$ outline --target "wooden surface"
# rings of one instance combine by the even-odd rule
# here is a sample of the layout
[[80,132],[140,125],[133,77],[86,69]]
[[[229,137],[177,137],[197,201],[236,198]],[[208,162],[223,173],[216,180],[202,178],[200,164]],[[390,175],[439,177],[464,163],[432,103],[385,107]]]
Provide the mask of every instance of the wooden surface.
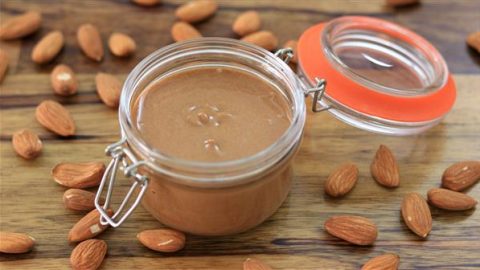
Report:
[[[457,83],[458,97],[455,107],[440,125],[419,136],[398,138],[372,134],[347,126],[326,113],[309,115],[303,144],[295,163],[295,176],[293,188],[286,202],[275,215],[262,225],[244,234],[215,238],[189,236],[185,249],[175,254],[161,254],[150,251],[139,244],[135,237],[140,230],[161,227],[141,208],[120,229],[110,229],[99,237],[109,243],[108,255],[102,269],[241,269],[242,262],[248,257],[260,258],[276,269],[358,269],[367,259],[385,252],[395,252],[401,256],[401,269],[480,269],[480,210],[453,213],[432,208],[433,230],[426,241],[422,241],[408,230],[401,220],[399,209],[404,193],[415,191],[425,195],[428,189],[438,186],[444,168],[456,161],[480,158],[480,56],[463,43],[467,33],[480,29],[480,1],[425,0],[422,5],[395,11],[384,6],[382,0],[357,1],[281,0],[277,1],[223,0],[217,16],[197,26],[205,36],[235,37],[229,27],[238,12],[253,8],[261,12],[265,28],[277,33],[282,43],[288,39],[296,38],[309,26],[341,15],[354,14],[369,15],[391,20],[413,29],[431,41],[445,57]],[[170,43],[169,28],[174,20],[173,12],[180,1],[164,1],[163,5],[149,9],[134,6],[128,0],[79,1],[29,1],[1,0],[1,19],[30,9],[43,11],[44,23],[40,32],[24,40],[0,43],[0,47],[10,52],[11,64],[7,76],[0,86],[0,116],[1,138],[0,172],[1,176],[0,219],[1,230],[31,233],[38,241],[32,252],[20,255],[0,255],[0,269],[68,269],[70,253],[73,247],[66,242],[68,230],[83,215],[63,209],[62,196],[64,189],[51,180],[50,171],[57,162],[74,161],[108,160],[103,154],[104,147],[118,139],[117,113],[102,104],[96,95],[93,78],[97,71],[107,71],[124,77],[138,61],[156,49]],[[136,39],[138,46],[136,56],[120,61],[108,53],[101,64],[91,62],[80,53],[75,40],[76,27],[85,21],[98,24],[105,41],[112,30],[126,32]],[[355,247],[326,234],[322,228],[326,218],[335,214],[356,214],[370,217],[379,227],[379,237],[373,247]],[[44,99],[55,99],[67,105],[78,125],[78,135],[69,139],[61,139],[44,130],[34,119],[35,106]],[[393,191],[382,188],[373,181],[369,173],[369,164],[380,142],[389,145],[398,157],[401,173],[401,186]],[[323,183],[330,171],[339,164],[351,160],[360,167],[360,179],[355,189],[345,199],[333,200],[324,195]],[[49,30],[62,30],[66,36],[67,45],[53,64],[38,66],[31,62],[30,53],[35,42]],[[56,62],[69,64],[79,73],[80,94],[69,98],[54,97],[49,82],[49,73]],[[10,141],[13,131],[27,127],[39,133],[44,142],[44,153],[34,161],[24,161],[13,152]],[[467,192],[480,201],[480,184]]]

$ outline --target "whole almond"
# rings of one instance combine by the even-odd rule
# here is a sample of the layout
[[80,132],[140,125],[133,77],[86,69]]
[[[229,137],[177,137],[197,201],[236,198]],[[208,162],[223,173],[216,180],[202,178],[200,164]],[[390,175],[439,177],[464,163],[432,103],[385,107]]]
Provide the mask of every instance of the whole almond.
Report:
[[52,100],[45,100],[37,106],[35,115],[38,122],[43,126],[49,130],[59,135],[64,137],[71,136],[75,134],[75,125],[74,121],[69,112],[64,106],[57,102]]
[[480,31],[475,32],[471,33],[467,36],[467,37],[466,41],[469,46],[475,49],[480,53]]
[[[101,216],[98,210],[94,209],[78,221],[72,228],[69,232],[68,239],[69,242],[78,242],[93,238],[101,233],[107,229],[108,225],[102,225],[100,222],[100,218]],[[106,213],[110,216],[114,215],[113,214],[112,210],[108,209]]]
[[371,173],[374,178],[379,184],[389,188],[398,187],[400,182],[399,170],[398,165],[394,156],[392,152],[388,147],[384,145],[380,145],[372,162],[370,167]]
[[[68,209],[79,211],[89,211],[95,209],[95,205],[94,203],[96,194],[95,193],[80,189],[76,189],[72,188],[64,192],[63,198],[64,206]],[[101,199],[100,203],[103,204],[105,200]]]
[[7,69],[8,69],[9,61],[9,59],[6,53],[3,49],[0,49],[0,82],[2,82],[4,77],[5,77]]
[[17,233],[0,231],[0,253],[8,253],[12,254],[25,253],[31,250],[35,243],[35,239],[27,234],[21,233]]
[[272,32],[268,31],[260,31],[248,35],[242,38],[241,40],[258,46],[270,51],[271,51],[277,48],[278,44],[278,40],[277,38]]
[[431,204],[439,208],[447,210],[458,211],[467,210],[475,207],[477,201],[473,198],[463,193],[441,188],[434,188],[429,190],[427,194],[428,200]]
[[176,9],[175,14],[176,17],[185,22],[192,23],[198,22],[203,20],[213,15],[217,11],[218,7],[216,1],[212,0],[194,0],[182,5]]
[[421,1],[419,0],[386,0],[387,5],[395,7],[407,6],[408,5],[418,4]]
[[232,29],[235,33],[241,36],[243,36],[259,31],[261,27],[261,19],[259,13],[255,11],[247,11],[242,13],[236,18],[236,19],[233,24]]
[[138,5],[142,6],[149,7],[157,5],[162,1],[158,0],[132,0],[132,2]]
[[298,41],[296,40],[289,40],[284,44],[283,48],[291,48],[293,52],[293,56],[291,60],[289,61],[295,64],[299,63],[298,62],[298,58],[297,51]]
[[51,74],[51,84],[53,89],[56,94],[63,96],[69,96],[73,95],[77,92],[78,86],[78,82],[76,76],[73,71],[69,66],[62,64],[56,66],[53,70]]
[[187,23],[183,22],[177,22],[172,26],[171,31],[171,35],[174,41],[178,42],[181,41],[193,39],[202,37],[201,33],[191,25]]
[[430,210],[427,203],[422,196],[417,193],[408,193],[404,198],[401,207],[401,213],[404,221],[410,230],[422,238],[426,238],[432,228],[432,218]]
[[146,230],[141,232],[137,235],[137,239],[145,246],[150,249],[161,252],[175,252],[182,249],[185,244],[185,235],[181,232],[169,229],[158,229],[154,230]]
[[37,134],[27,129],[22,129],[22,130],[15,132],[12,137],[12,143],[13,147],[17,154],[24,158],[28,160],[32,159],[36,157],[41,153],[42,147],[42,143]]
[[326,231],[332,235],[339,238],[356,245],[369,245],[373,244],[377,237],[377,227],[371,220],[364,217],[358,216],[333,216],[326,221],[324,225]]
[[329,176],[325,184],[325,192],[329,195],[333,197],[339,197],[343,196],[353,189],[356,183],[358,178],[358,172],[359,174],[358,167],[354,164],[348,163],[341,166],[335,169]]
[[136,44],[134,40],[129,36],[125,34],[116,32],[111,34],[108,44],[111,52],[116,56],[121,57],[126,57],[132,55],[136,49]]
[[462,191],[468,188],[476,183],[480,180],[480,161],[461,161],[463,162],[458,162],[452,165],[445,170],[442,177],[442,186],[448,189],[456,191]]
[[366,262],[361,269],[362,270],[397,270],[400,262],[400,257],[396,254],[391,253],[387,253],[373,258]]
[[78,244],[73,250],[70,257],[70,261],[71,265],[74,270],[94,270],[99,268],[102,263],[107,252],[107,245],[105,241],[97,239],[90,239]]
[[39,12],[31,11],[4,21],[0,27],[0,39],[5,40],[11,40],[21,38],[31,34],[38,30],[40,28],[42,20],[41,14]]
[[52,175],[54,180],[61,185],[72,188],[87,188],[97,186],[100,184],[103,175],[105,170],[105,165],[101,162],[87,162],[85,163],[60,163],[55,166],[52,170]]
[[100,62],[104,55],[104,50],[102,41],[101,36],[96,26],[89,24],[83,24],[78,28],[77,33],[77,38],[79,45],[81,49],[87,57],[95,61]]
[[272,270],[272,268],[268,265],[261,261],[257,259],[248,258],[244,261],[243,266],[243,270]]
[[60,52],[64,45],[64,37],[61,31],[52,31],[45,36],[37,43],[32,52],[31,57],[34,62],[38,64],[42,64],[50,62],[56,55]]
[[101,100],[109,107],[114,108],[118,107],[119,103],[122,85],[120,81],[114,76],[110,74],[104,73],[98,73],[95,79],[97,92]]

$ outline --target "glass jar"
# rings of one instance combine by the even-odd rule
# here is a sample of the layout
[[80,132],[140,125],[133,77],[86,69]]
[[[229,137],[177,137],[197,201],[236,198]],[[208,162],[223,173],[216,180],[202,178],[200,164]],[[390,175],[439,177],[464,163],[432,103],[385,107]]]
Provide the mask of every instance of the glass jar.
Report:
[[[141,62],[129,75],[122,90],[119,112],[119,119],[122,137],[120,141],[107,147],[107,154],[112,156],[97,193],[95,204],[101,215],[101,223],[117,227],[128,217],[140,202],[159,221],[172,228],[198,235],[224,235],[242,232],[260,224],[278,209],[289,193],[292,176],[291,162],[301,143],[306,114],[305,96],[313,96],[312,111],[329,111],[336,117],[354,126],[371,131],[392,135],[406,135],[419,133],[437,124],[452,108],[455,98],[455,87],[444,60],[435,48],[418,35],[402,27],[379,19],[364,17],[341,17],[330,22],[316,25],[305,31],[298,43],[298,74],[294,73],[286,63],[292,56],[292,49],[283,49],[274,54],[255,46],[237,40],[221,38],[204,38],[170,45],[153,53]],[[203,67],[226,67],[247,72],[274,86],[288,101],[292,119],[289,127],[279,139],[267,148],[250,156],[237,160],[217,162],[200,162],[184,160],[166,155],[150,146],[142,139],[142,135],[132,122],[132,108],[137,97],[153,82],[161,80],[178,71]],[[118,169],[133,180],[133,184],[113,216],[107,216]],[[105,204],[100,206],[100,197],[107,189]]]

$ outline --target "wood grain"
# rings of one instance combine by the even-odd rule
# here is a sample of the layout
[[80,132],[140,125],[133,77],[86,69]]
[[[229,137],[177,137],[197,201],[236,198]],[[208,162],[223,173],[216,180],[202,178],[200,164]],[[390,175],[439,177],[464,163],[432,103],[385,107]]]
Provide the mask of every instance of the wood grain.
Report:
[[[478,1],[423,1],[422,5],[395,11],[385,6],[381,0],[364,1],[346,0],[333,1],[279,0],[220,1],[221,9],[213,18],[199,25],[199,29],[207,36],[235,37],[229,26],[238,13],[253,8],[260,11],[266,29],[272,30],[279,35],[281,43],[297,36],[310,25],[344,14],[361,14],[389,19],[412,28],[434,43],[445,57],[457,83],[458,97],[454,109],[441,124],[421,135],[410,137],[391,137],[373,134],[353,128],[337,120],[327,113],[309,114],[303,144],[294,164],[295,176],[293,188],[286,202],[275,215],[259,227],[239,235],[212,238],[189,236],[184,250],[174,254],[159,254],[144,248],[135,238],[137,231],[162,227],[141,208],[119,229],[109,229],[99,237],[108,241],[109,251],[102,269],[240,269],[244,259],[251,257],[262,259],[276,269],[357,269],[370,258],[385,252],[395,252],[401,256],[400,269],[480,269],[480,210],[454,213],[432,208],[433,229],[427,240],[423,241],[411,233],[401,220],[399,209],[404,194],[415,191],[425,195],[430,188],[439,186],[442,172],[450,164],[459,160],[480,159],[480,56],[465,47],[464,39],[467,33],[479,27],[478,12],[480,5]],[[41,10],[45,20],[40,32],[22,41],[0,42],[0,47],[8,51],[12,62],[0,89],[0,230],[28,232],[38,240],[33,252],[20,255],[0,254],[0,269],[68,269],[68,258],[73,247],[67,243],[68,230],[82,215],[64,208],[62,202],[63,189],[51,179],[50,170],[57,163],[65,161],[108,161],[103,154],[105,146],[118,139],[117,113],[103,105],[96,94],[94,83],[95,72],[102,71],[113,73],[123,79],[137,62],[154,50],[172,42],[167,30],[174,21],[173,11],[182,1],[163,1],[162,5],[149,9],[132,5],[129,0],[115,1],[25,1],[5,0],[0,2],[1,19],[27,10]],[[100,65],[87,59],[79,51],[75,37],[76,27],[85,21],[98,24],[105,42],[112,31],[122,31],[134,37],[138,45],[137,53],[129,59],[118,59],[109,54]],[[373,247],[355,247],[324,233],[323,222],[333,214],[363,215],[375,221],[379,229],[378,239]],[[45,99],[55,99],[68,107],[77,123],[78,133],[74,138],[62,139],[44,130],[34,119],[35,106]],[[388,145],[396,155],[400,165],[401,183],[398,189],[388,190],[377,185],[369,173],[370,162],[380,142]],[[356,163],[360,170],[359,183],[344,199],[332,199],[324,195],[323,184],[331,170],[347,160]],[[53,64],[38,66],[31,62],[30,54],[35,42],[52,29],[62,29],[66,38],[66,46]],[[70,64],[78,72],[79,94],[68,98],[55,96],[50,88],[49,73],[56,62]],[[15,154],[10,143],[12,133],[25,126],[37,132],[45,143],[42,155],[34,161],[24,161]],[[466,192],[480,201],[480,185]],[[122,190],[128,187],[128,181],[122,181]]]

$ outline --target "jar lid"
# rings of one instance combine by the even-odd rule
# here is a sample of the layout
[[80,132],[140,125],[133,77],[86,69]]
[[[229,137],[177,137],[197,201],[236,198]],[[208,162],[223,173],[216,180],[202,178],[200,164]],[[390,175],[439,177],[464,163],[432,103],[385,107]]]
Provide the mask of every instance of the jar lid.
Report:
[[330,100],[334,109],[345,109],[376,120],[392,121],[396,123],[428,123],[439,120],[452,109],[456,96],[455,85],[444,60],[440,54],[428,41],[411,31],[395,24],[380,19],[360,16],[347,16],[313,26],[304,32],[299,41],[297,49],[299,62],[299,72],[303,74],[309,84],[313,85],[317,78],[326,79],[328,85],[325,92],[325,97]]

